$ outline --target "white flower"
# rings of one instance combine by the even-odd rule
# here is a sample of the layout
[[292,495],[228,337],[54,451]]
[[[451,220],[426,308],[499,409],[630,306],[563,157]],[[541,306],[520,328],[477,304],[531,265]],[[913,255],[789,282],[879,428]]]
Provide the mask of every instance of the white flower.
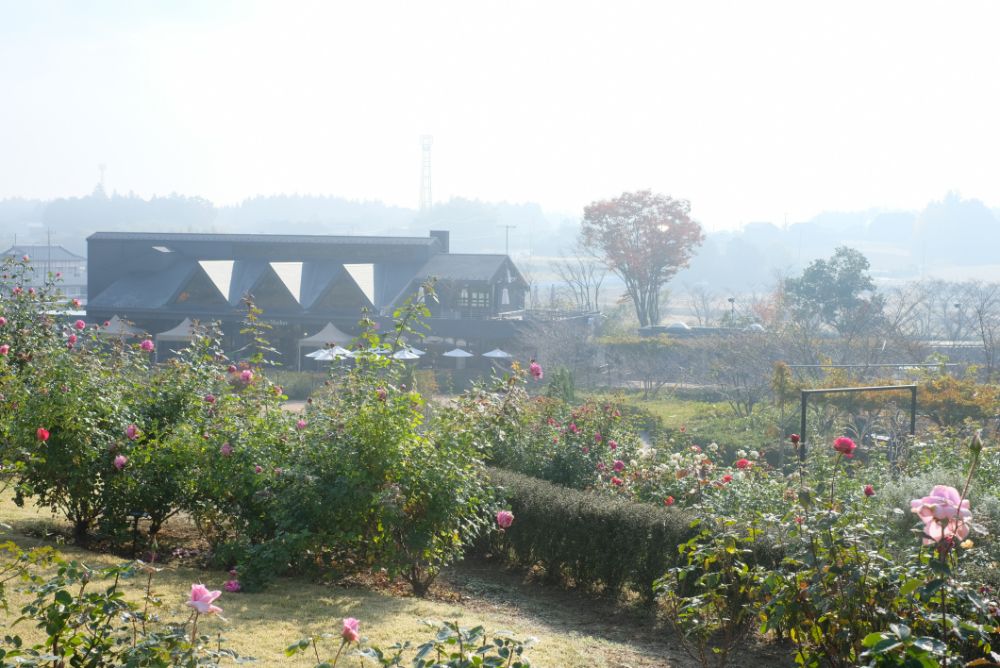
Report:
[[713,453],[717,451],[719,447],[717,443],[713,442],[707,446],[708,451],[713,452]]
[[758,451],[754,450],[750,450],[748,454],[749,454],[749,458],[754,459],[758,459],[760,455]]
[[745,450],[741,449],[736,452],[738,458],[746,458],[748,453]]

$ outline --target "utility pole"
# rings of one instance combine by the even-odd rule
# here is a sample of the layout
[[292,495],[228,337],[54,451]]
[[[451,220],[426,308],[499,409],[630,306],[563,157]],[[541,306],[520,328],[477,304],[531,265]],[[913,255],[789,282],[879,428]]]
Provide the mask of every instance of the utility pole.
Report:
[[505,230],[505,255],[509,255],[509,233],[511,229],[515,229],[518,227],[515,225],[511,225],[501,225]]
[[420,208],[421,212],[430,210],[433,205],[431,179],[431,150],[434,138],[430,135],[421,135],[422,157],[421,181],[420,200]]

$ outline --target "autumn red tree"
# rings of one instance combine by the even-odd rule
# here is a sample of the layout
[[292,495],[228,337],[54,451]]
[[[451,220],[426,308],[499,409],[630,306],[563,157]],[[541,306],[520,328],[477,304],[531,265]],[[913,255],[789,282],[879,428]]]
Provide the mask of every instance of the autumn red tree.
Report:
[[679,270],[687,265],[695,249],[703,240],[702,228],[690,218],[690,202],[645,190],[627,192],[614,199],[595,202],[585,207],[581,232],[582,245],[598,257],[624,282],[627,296],[633,303],[641,326],[659,324],[659,301],[662,288]]

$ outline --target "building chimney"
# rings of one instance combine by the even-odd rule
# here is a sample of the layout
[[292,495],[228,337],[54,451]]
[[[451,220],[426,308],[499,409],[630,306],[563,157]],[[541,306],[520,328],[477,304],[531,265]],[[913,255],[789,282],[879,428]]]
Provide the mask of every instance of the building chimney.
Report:
[[429,230],[430,237],[438,239],[442,252],[445,253],[449,253],[449,244],[450,232],[442,230]]

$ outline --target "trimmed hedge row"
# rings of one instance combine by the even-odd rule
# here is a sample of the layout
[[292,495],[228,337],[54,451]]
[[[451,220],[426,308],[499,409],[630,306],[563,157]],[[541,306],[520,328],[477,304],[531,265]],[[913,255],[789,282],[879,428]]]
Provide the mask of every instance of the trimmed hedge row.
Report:
[[639,592],[650,602],[654,599],[653,584],[678,560],[678,546],[696,535],[697,529],[690,527],[694,517],[680,510],[607,497],[599,494],[571,489],[506,470],[491,469],[489,474],[515,516],[514,525],[492,544],[492,552],[513,565],[526,568],[542,565],[548,577],[578,586],[601,587],[605,592],[617,593],[627,586]]

